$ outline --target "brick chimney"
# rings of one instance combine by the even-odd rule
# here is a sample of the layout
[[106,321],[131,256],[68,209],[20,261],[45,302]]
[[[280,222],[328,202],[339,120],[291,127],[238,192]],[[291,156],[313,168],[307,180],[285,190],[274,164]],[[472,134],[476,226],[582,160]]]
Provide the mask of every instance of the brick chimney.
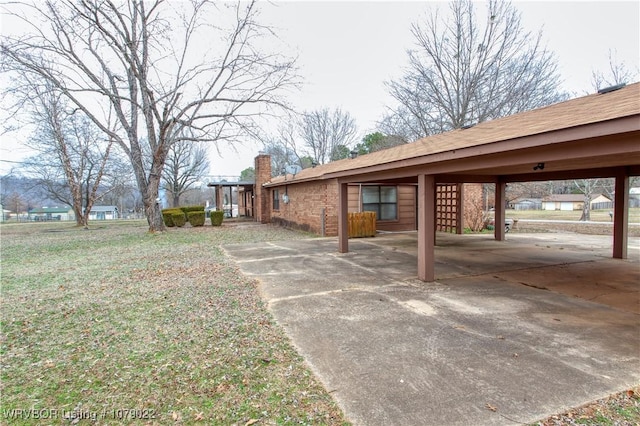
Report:
[[257,222],[264,223],[270,223],[270,208],[271,204],[270,195],[270,191],[262,186],[265,183],[271,181],[271,156],[266,154],[259,154],[255,159],[255,198],[254,200],[256,212],[255,217]]

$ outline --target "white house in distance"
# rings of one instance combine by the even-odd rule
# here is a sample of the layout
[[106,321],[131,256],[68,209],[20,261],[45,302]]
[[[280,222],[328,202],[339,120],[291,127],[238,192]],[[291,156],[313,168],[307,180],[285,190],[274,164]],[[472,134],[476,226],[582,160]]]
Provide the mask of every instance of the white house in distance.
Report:
[[[584,206],[584,194],[553,194],[542,199],[542,210],[560,210],[565,211],[582,210]],[[610,203],[613,201],[601,194],[595,194],[592,199],[590,204],[590,208],[593,209],[595,205],[603,203]],[[610,208],[609,206],[604,208]]]
[[117,206],[93,206],[89,214],[89,220],[111,220],[119,218],[119,212]]
[[[75,220],[75,215],[72,209],[65,207],[44,207],[30,210],[28,213],[29,220],[36,221],[50,221],[54,220],[65,221],[71,221]],[[98,220],[113,220],[119,218],[119,212],[117,206],[93,206],[89,215],[89,220],[95,221]]]
[[40,208],[35,208],[28,211],[28,220],[35,221],[66,221],[75,220],[75,216],[72,209],[68,207],[44,207]]

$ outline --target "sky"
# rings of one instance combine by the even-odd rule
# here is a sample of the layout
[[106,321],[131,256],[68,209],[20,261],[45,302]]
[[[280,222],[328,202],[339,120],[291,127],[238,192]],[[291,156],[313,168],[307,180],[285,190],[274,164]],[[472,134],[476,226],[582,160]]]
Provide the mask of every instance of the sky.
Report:
[[[339,107],[354,117],[359,130],[359,138],[376,130],[376,122],[384,115],[385,105],[394,104],[383,83],[401,76],[403,67],[407,64],[407,49],[412,48],[414,43],[410,30],[411,25],[427,15],[429,8],[440,7],[444,11],[448,6],[446,2],[354,1],[276,1],[270,3],[264,2],[261,16],[264,24],[271,26],[290,51],[281,53],[298,57],[297,64],[303,83],[299,91],[289,96],[289,102],[299,111]],[[559,65],[563,89],[577,96],[592,92],[591,75],[594,70],[606,71],[609,63],[609,49],[614,51],[617,62],[622,62],[634,70],[640,66],[640,1],[613,2],[609,1],[515,1],[514,5],[522,14],[522,22],[526,30],[535,33],[542,29],[544,43],[555,55]],[[210,149],[211,176],[238,176],[242,170],[253,166],[253,158],[261,151],[259,145],[246,141],[230,147],[226,145]],[[0,142],[0,159],[18,161],[26,155],[17,140],[3,136]],[[0,174],[7,173],[12,164],[0,161]],[[478,12],[483,13],[483,4],[478,4]]]

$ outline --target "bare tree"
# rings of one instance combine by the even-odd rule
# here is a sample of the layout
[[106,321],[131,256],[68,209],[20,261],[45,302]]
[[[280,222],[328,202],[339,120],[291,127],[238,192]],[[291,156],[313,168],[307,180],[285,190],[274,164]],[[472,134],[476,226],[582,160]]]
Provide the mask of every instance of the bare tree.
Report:
[[436,9],[425,21],[413,24],[411,30],[416,42],[416,48],[408,52],[409,65],[401,78],[387,83],[389,93],[398,103],[383,120],[381,128],[387,133],[400,135],[411,140],[550,104],[566,98],[558,90],[560,81],[554,56],[541,45],[541,32],[536,35],[525,31],[520,20],[520,14],[509,2],[494,0],[487,2],[487,20],[478,19],[472,0],[450,2],[450,17],[442,17]]
[[[597,70],[592,71],[592,85],[595,92],[606,87],[619,85],[636,80],[638,75],[638,67],[634,70],[629,69],[624,62],[618,62],[616,58],[616,51],[610,49],[608,53],[609,61],[609,68],[605,73],[601,70]],[[584,201],[582,214],[580,220],[585,221],[590,220],[591,202],[592,198],[597,187],[599,187],[609,199],[614,200],[614,190],[615,184],[613,178],[595,180],[585,179],[573,181],[573,186],[579,190],[584,196]]]
[[595,71],[597,70],[592,71],[592,82],[593,88],[597,91],[605,87],[628,83],[636,80],[638,75],[638,67],[634,70],[629,69],[624,62],[618,62],[615,56],[616,52],[609,49],[609,68],[606,73],[601,70]]
[[419,115],[412,114],[405,106],[399,104],[393,108],[387,107],[387,112],[377,124],[381,132],[385,134],[392,134],[408,142],[415,141],[428,135],[423,127],[422,120],[419,119]]
[[24,217],[23,213],[27,212],[37,204],[36,200],[41,199],[40,195],[41,189],[29,179],[23,176],[18,176],[18,169],[12,169],[10,172],[0,177],[0,204],[16,213],[17,220],[19,221]]
[[579,220],[582,221],[590,221],[591,202],[596,191],[600,184],[600,179],[584,179],[580,180],[575,180],[574,183],[575,186],[584,196],[583,208],[581,216]]
[[[16,213],[16,220],[20,222],[20,214],[26,209],[27,203],[24,199],[22,195],[16,192],[12,192],[3,197],[1,205],[3,209],[5,208]],[[4,219],[9,219],[9,217],[4,217]]]
[[[514,182],[508,184],[505,196],[507,205],[521,198],[526,198],[530,197],[535,198],[542,198],[549,194],[549,182]],[[493,187],[493,183],[489,186]]]
[[[2,70],[36,74],[51,83],[121,148],[130,160],[151,232],[165,230],[157,198],[165,161],[172,145],[181,141],[234,141],[242,135],[255,133],[256,119],[271,111],[273,106],[283,106],[279,90],[296,84],[293,61],[271,53],[262,53],[259,48],[273,33],[258,23],[256,2],[230,4],[203,0],[175,2],[131,0],[120,2],[108,0],[35,0],[31,2],[6,3],[3,10],[27,29],[23,35],[10,35],[2,38]],[[145,159],[141,141],[146,141],[152,158]]]
[[193,187],[203,176],[207,174],[210,165],[208,159],[207,145],[204,143],[198,143],[188,141],[184,141],[173,144],[170,148],[163,172],[163,178],[167,192],[171,194],[174,208],[180,205],[180,196]]
[[23,100],[23,105],[30,108],[33,121],[36,125],[36,131],[27,144],[31,148],[40,154],[31,160],[29,170],[36,175],[40,186],[52,197],[72,207],[77,225],[87,228],[90,211],[98,196],[101,182],[106,169],[113,141],[103,139],[100,131],[81,112],[71,111],[66,104],[66,100],[58,91],[45,81],[42,85],[31,82],[31,97]]
[[277,176],[284,173],[283,172],[286,166],[294,164],[298,164],[298,159],[296,155],[282,143],[277,140],[270,140],[272,141],[266,142],[261,152],[270,155],[271,159],[271,170],[272,176]]
[[303,113],[299,126],[299,134],[309,152],[309,154],[316,163],[323,164],[345,157],[345,146],[347,155],[351,146],[355,139],[357,129],[355,121],[349,113],[337,108],[331,111],[327,108]]
[[281,123],[278,127],[275,135],[267,136],[263,141],[263,152],[271,156],[272,175],[275,176],[282,174],[286,166],[293,165],[298,165],[304,168],[303,155],[298,143],[299,138],[299,122],[300,118],[294,114],[289,114]]

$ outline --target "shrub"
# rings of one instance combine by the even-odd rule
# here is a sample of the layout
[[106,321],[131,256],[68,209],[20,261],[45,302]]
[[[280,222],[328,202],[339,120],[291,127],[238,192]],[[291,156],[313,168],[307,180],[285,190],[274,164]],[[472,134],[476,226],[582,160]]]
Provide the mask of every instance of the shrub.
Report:
[[190,224],[194,227],[198,226],[202,226],[205,224],[206,216],[204,211],[190,211],[187,213],[187,217]]
[[184,226],[186,222],[186,218],[183,212],[179,211],[180,212],[173,212],[171,215],[172,220],[175,226],[179,227],[183,227]]
[[201,205],[198,205],[194,206],[184,206],[179,208],[180,210],[184,212],[185,215],[188,215],[189,211],[190,212],[204,211],[205,207]]
[[165,226],[169,227],[173,227],[175,226],[171,217],[172,213],[168,213],[163,211],[162,213],[163,219]]
[[220,210],[210,211],[211,222],[213,226],[221,226],[224,216],[224,211]]
[[176,226],[172,218],[174,214],[179,213],[184,215],[180,209],[172,208],[168,208],[162,210],[163,221],[167,227],[172,227]]

